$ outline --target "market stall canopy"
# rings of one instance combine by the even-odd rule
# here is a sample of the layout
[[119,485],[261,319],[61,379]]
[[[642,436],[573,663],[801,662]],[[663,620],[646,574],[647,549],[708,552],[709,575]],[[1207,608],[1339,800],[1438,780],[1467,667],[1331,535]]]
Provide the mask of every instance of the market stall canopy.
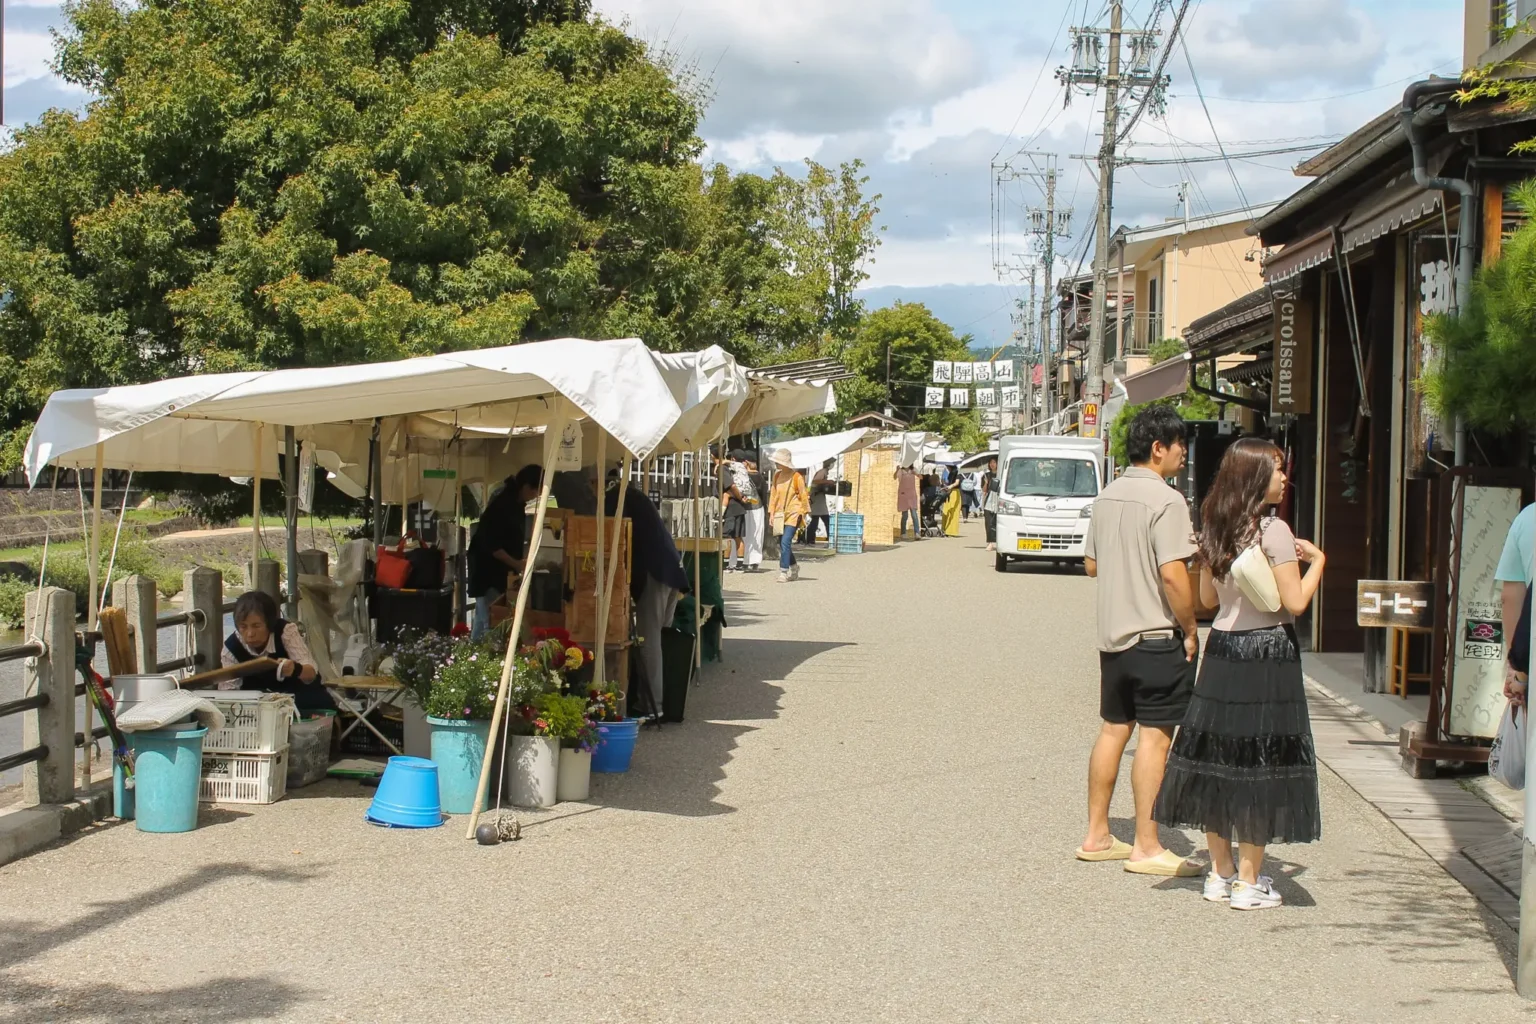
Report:
[[897,467],[914,468],[922,463],[924,447],[930,443],[938,440],[938,436],[925,431],[908,431],[884,434],[874,447],[899,449],[896,463]]
[[1139,405],[1158,400],[1184,394],[1188,386],[1189,356],[1185,353],[1178,357],[1167,360],[1139,373],[1122,378],[1119,383],[1125,388],[1127,405]]
[[653,353],[658,371],[667,384],[680,411],[678,419],[668,434],[663,448],[672,451],[696,451],[719,439],[722,425],[730,420],[751,398],[755,385],[731,355],[718,346],[712,346],[699,353]]
[[881,438],[879,431],[869,428],[861,428],[829,434],[796,439],[762,446],[762,465],[767,466],[777,451],[788,451],[795,469],[812,469],[820,467],[824,462],[849,452],[869,447]]
[[650,351],[637,339],[599,342],[563,339],[381,363],[196,376],[131,386],[60,391],[51,396],[29,439],[24,464],[33,485],[48,464],[75,467],[94,466],[96,445],[103,445],[104,465],[116,469],[249,476],[256,461],[263,476],[277,475],[277,430],[253,431],[253,425],[302,428],[349,424],[357,431],[371,430],[375,418],[415,416],[445,427],[524,428],[546,424],[560,395],[634,454],[645,456],[661,445],[682,414]]
[[832,359],[745,370],[750,386],[749,395],[741,407],[732,413],[730,434],[743,434],[762,427],[792,422],[810,416],[836,412],[836,396],[832,386],[837,381],[854,376],[844,367]]

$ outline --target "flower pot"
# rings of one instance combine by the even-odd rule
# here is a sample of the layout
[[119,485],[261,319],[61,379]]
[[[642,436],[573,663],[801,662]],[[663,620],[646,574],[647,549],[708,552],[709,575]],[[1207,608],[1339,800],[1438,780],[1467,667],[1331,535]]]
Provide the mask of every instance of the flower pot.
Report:
[[618,722],[604,722],[597,725],[601,739],[593,755],[592,770],[603,773],[620,773],[628,771],[638,732],[639,719],[628,719]]
[[405,756],[417,757],[431,759],[431,739],[432,729],[425,714],[413,694],[408,692],[400,702],[403,722],[403,734],[402,751]]
[[427,716],[426,721],[431,726],[430,748],[432,761],[438,766],[438,779],[443,813],[466,814],[472,811],[477,791],[480,771],[491,724],[488,720],[447,720]]
[[592,757],[591,751],[584,751],[572,747],[560,749],[557,786],[557,800],[562,801],[583,801],[589,798],[590,790],[590,777]]
[[512,736],[511,741],[511,754],[507,778],[510,802],[516,806],[531,807],[548,807],[556,804],[558,789],[558,767],[560,759],[559,740],[548,737]]

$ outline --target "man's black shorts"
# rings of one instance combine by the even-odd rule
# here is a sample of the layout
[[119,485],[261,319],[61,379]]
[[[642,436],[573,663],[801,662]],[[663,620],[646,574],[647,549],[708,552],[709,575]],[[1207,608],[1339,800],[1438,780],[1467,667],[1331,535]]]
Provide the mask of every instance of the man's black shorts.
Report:
[[1191,697],[1196,673],[1196,662],[1186,660],[1182,637],[1176,635],[1170,638],[1144,640],[1133,647],[1119,652],[1101,652],[1101,719],[1113,723],[1136,723],[1171,728],[1182,722]]

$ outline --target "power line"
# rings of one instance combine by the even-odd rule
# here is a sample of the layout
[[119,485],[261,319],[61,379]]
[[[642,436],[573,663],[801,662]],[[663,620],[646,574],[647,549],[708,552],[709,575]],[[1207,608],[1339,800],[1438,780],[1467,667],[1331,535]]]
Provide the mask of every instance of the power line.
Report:
[[1186,42],[1181,38],[1178,42],[1184,54],[1189,72],[1203,111],[1222,159],[1231,177],[1242,205],[1246,208],[1251,205],[1248,200],[1219,136],[1194,67],[1191,55]]
[[[1161,82],[1164,77],[1164,71],[1174,44],[1179,38],[1179,34],[1182,23],[1189,6],[1189,0],[1182,0],[1181,5],[1176,15],[1167,44],[1163,49],[1152,77],[1153,82]],[[1148,104],[1159,91],[1154,88],[1144,92],[1138,105],[1126,124],[1117,135],[1116,143],[1123,143],[1140,119]]]
[[[1050,54],[1054,52],[1069,18],[1072,4],[1068,3],[1063,8],[1063,14],[1046,57],[1042,62],[1036,78],[1030,89],[1020,110],[1003,141],[991,158],[994,162],[1012,139],[1014,133],[1027,110],[1029,105],[1037,91],[1046,69],[1050,62]],[[1025,142],[1022,148],[1027,148],[1044,128],[1038,128],[1029,141]]]
[[[1213,101],[1236,103],[1273,105],[1295,105],[1324,102],[1372,93],[1398,85],[1423,78],[1445,68],[1460,65],[1460,60],[1448,60],[1423,71],[1398,79],[1363,89],[1323,96],[1314,96],[1288,100],[1234,97],[1215,95],[1208,98]],[[1182,98],[1175,94],[1169,94],[1174,98]]]

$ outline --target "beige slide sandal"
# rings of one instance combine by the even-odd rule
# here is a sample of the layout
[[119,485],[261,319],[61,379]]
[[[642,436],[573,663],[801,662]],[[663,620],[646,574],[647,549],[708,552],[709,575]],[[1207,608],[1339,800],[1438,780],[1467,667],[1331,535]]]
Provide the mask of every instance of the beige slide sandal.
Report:
[[1078,860],[1089,862],[1100,862],[1126,860],[1131,854],[1132,846],[1112,836],[1110,846],[1102,850],[1090,851],[1080,847],[1076,850],[1075,855]]
[[1139,861],[1126,860],[1124,870],[1131,873],[1167,877],[1192,877],[1202,874],[1204,869],[1200,864],[1180,857],[1167,849],[1155,857]]

